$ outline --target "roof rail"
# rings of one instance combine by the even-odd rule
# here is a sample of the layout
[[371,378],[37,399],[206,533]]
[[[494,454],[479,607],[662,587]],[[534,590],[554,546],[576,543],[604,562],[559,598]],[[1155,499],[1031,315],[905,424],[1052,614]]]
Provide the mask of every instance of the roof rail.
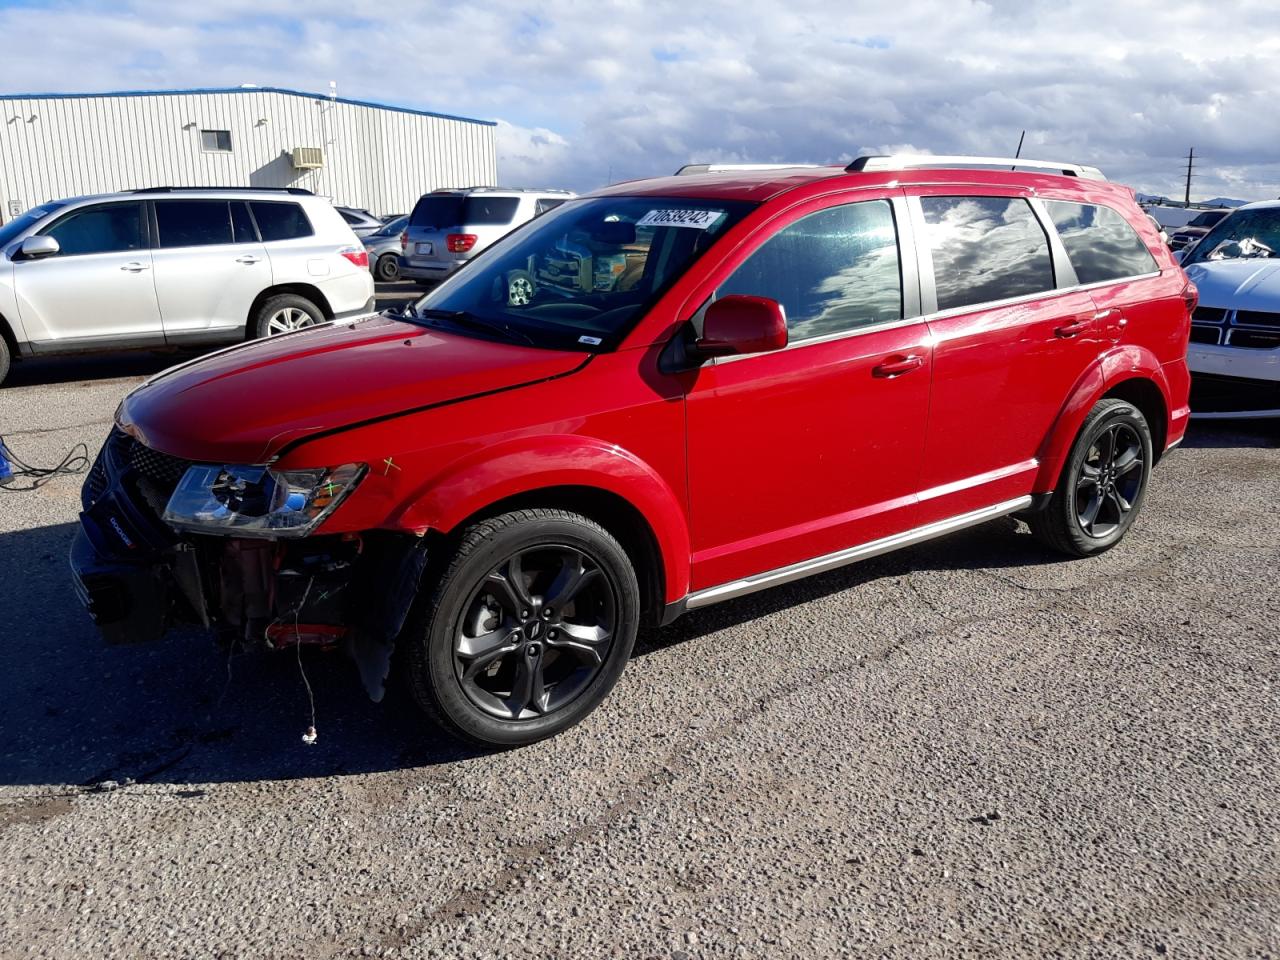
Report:
[[501,193],[530,193],[563,194],[570,195],[572,191],[562,188],[526,187],[504,187],[488,185],[472,185],[474,186],[443,187],[432,190],[430,194],[469,192],[480,192],[489,191]]
[[681,176],[708,173],[745,171],[760,171],[799,168],[812,168],[820,166],[819,164],[805,163],[700,163],[698,164],[687,164],[678,169],[674,175]]
[[227,192],[231,191],[246,192],[281,193],[314,196],[313,192],[302,188],[290,187],[199,186],[156,186],[152,187],[134,189],[126,192],[136,194],[148,194],[178,192]]
[[1021,168],[1052,171],[1061,175],[1103,181],[1107,179],[1098,168],[1080,164],[1012,158],[965,156],[944,156],[909,154],[860,156],[845,168],[847,172],[873,172],[917,168],[982,167],[1008,168],[1012,169]]

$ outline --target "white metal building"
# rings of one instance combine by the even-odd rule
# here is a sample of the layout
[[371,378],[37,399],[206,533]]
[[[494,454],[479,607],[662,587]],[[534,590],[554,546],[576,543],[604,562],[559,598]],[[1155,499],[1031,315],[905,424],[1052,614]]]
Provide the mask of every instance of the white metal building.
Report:
[[438,187],[497,183],[495,123],[271,87],[90,94],[0,95],[0,222],[49,199],[152,186],[227,186],[302,187],[331,199],[336,204],[365,208],[376,214],[407,213],[421,194]]

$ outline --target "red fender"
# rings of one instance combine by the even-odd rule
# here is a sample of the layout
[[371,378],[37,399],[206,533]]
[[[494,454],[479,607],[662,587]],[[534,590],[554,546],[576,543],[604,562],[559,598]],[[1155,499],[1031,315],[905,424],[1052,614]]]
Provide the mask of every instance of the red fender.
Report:
[[489,505],[509,497],[551,487],[576,486],[596,488],[616,495],[630,503],[646,519],[659,549],[664,575],[666,602],[673,602],[688,594],[691,549],[686,514],[679,499],[657,472],[625,449],[591,437],[564,435],[521,438],[481,450],[455,463],[433,479],[423,495],[406,506],[394,521],[396,527],[417,533],[430,529],[447,532]]
[[[1050,493],[1056,486],[1071,448],[1088,413],[1099,400],[1123,381],[1131,379],[1144,379],[1155,383],[1164,398],[1166,417],[1171,409],[1169,385],[1162,366],[1152,352],[1135,344],[1116,347],[1098,359],[1077,381],[1039,453],[1040,466],[1033,490],[1037,493]],[[1171,422],[1165,422],[1166,436],[1170,436]]]

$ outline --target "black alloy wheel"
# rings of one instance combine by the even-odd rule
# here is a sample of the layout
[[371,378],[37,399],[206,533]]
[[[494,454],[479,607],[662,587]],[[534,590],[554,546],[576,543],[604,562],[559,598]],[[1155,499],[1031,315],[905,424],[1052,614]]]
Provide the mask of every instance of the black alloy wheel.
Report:
[[609,655],[616,628],[618,608],[617,590],[595,560],[579,549],[558,543],[519,551],[491,570],[473,593],[458,624],[454,644],[454,668],[459,682],[470,701],[488,714],[506,720],[523,720],[548,715],[571,704],[596,678]]
[[1091,445],[1080,467],[1076,483],[1075,510],[1077,522],[1085,535],[1097,539],[1105,539],[1124,525],[1144,484],[1145,479],[1143,443],[1135,428],[1127,422],[1115,422],[1100,433]]
[[616,539],[595,521],[563,509],[528,507],[480,521],[463,531],[420,596],[418,626],[405,632],[409,686],[417,703],[436,723],[457,737],[489,748],[530,744],[572,726],[593,710],[615,685],[630,656],[640,620],[640,585],[629,556]]
[[1104,398],[1093,407],[1081,427],[1048,505],[1043,510],[1023,517],[1037,538],[1050,547],[1071,556],[1084,557],[1104,552],[1120,541],[1138,516],[1147,488],[1154,460],[1151,432],[1144,415],[1133,405],[1117,398]]

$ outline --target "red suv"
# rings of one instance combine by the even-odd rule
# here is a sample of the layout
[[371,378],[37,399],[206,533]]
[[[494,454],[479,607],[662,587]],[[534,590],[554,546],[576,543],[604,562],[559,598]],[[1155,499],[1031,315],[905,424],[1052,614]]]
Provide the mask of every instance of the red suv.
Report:
[[227,642],[279,648],[297,644],[342,645],[354,658],[370,695],[380,699],[395,647],[416,700],[450,732],[481,744],[523,744],[561,731],[595,708],[621,675],[641,623],[666,624],[682,613],[1006,515],[1020,515],[1046,544],[1079,557],[1117,544],[1140,511],[1153,465],[1182,439],[1187,420],[1189,312],[1197,295],[1126,187],[1109,184],[1092,167],[970,158],[862,158],[847,167],[717,172],[621,184],[566,203],[505,237],[405,312],[325,325],[229,349],[157,375],[127,396],[84,488],[82,523],[71,552],[79,594],[109,639],[155,638],[176,621],[216,627]]

